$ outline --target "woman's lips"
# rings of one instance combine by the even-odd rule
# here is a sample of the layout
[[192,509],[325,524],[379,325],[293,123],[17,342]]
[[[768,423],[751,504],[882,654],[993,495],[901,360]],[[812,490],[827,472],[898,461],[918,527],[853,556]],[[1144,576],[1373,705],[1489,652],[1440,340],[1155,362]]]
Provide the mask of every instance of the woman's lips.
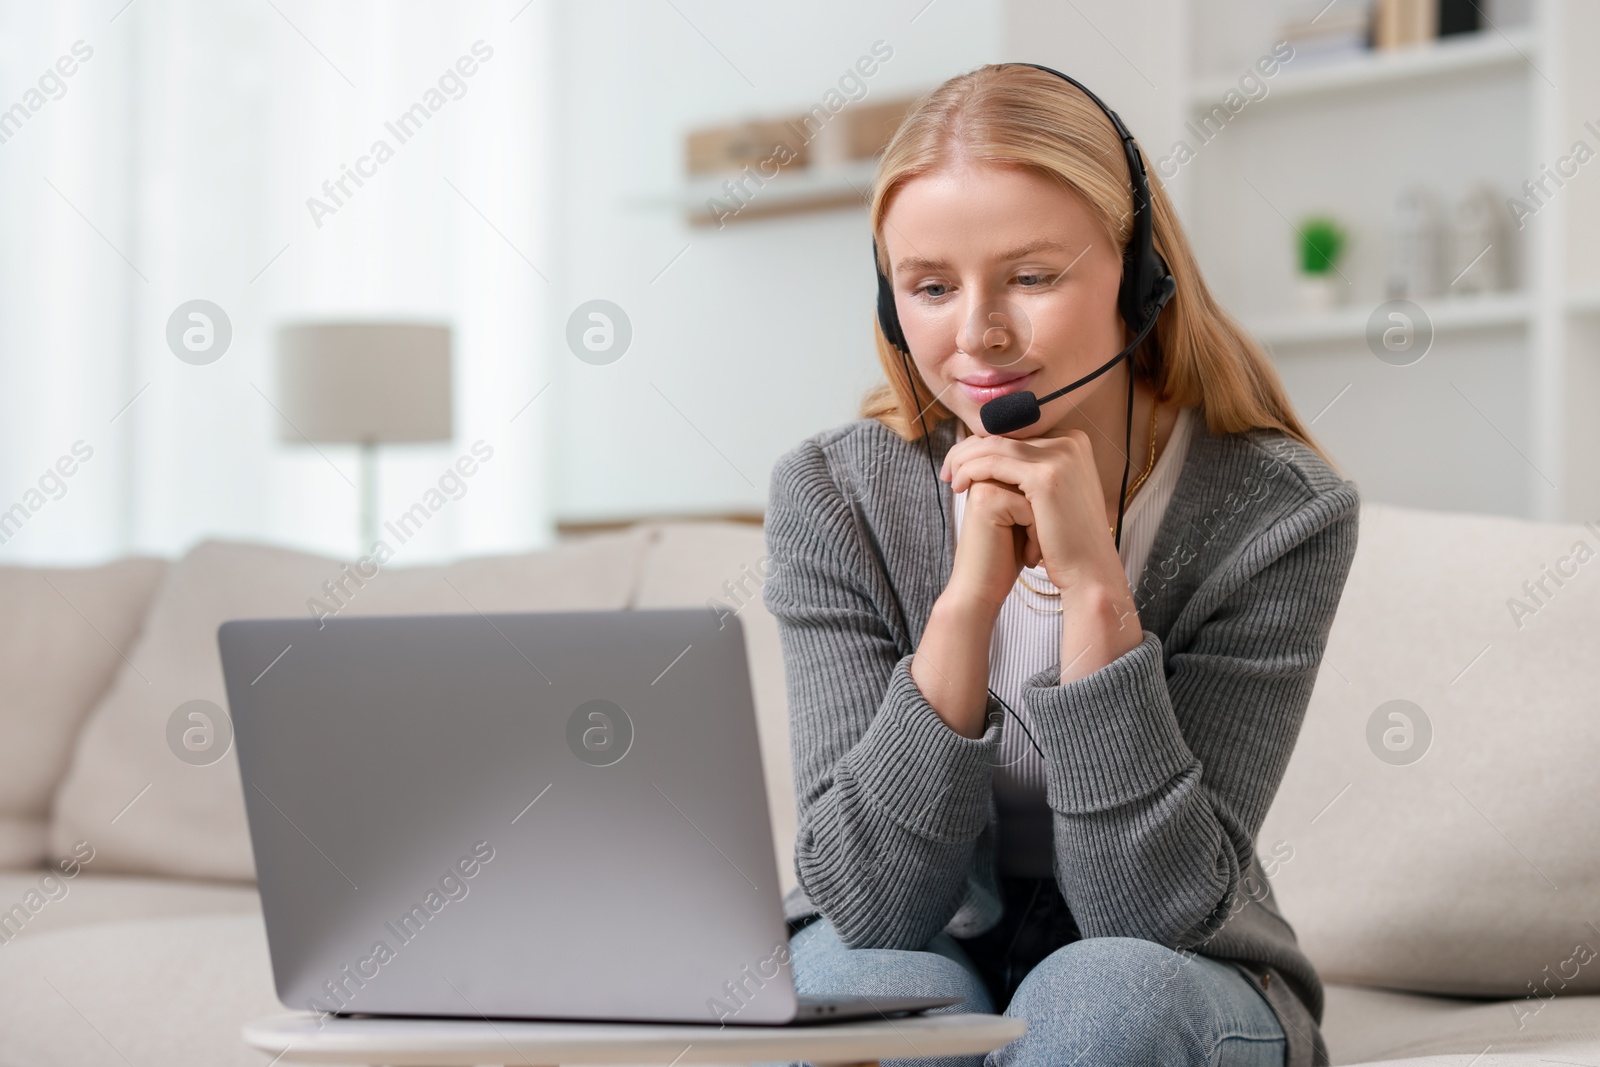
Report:
[[1016,375],[975,375],[970,378],[957,379],[957,383],[972,402],[981,405],[998,397],[1026,389],[1034,371]]

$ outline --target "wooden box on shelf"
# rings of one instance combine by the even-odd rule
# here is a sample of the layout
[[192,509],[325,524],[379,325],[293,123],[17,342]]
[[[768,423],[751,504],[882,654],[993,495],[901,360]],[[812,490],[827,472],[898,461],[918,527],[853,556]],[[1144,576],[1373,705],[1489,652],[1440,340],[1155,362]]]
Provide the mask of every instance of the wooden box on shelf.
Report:
[[687,140],[687,170],[692,177],[740,171],[745,165],[757,170],[766,161],[765,171],[774,172],[781,167],[805,167],[809,160],[808,144],[793,119],[753,120],[690,131]]
[[822,105],[787,118],[749,121],[691,130],[686,145],[688,179],[678,199],[690,225],[723,227],[730,222],[862,206],[875,174],[875,162],[918,98],[906,97],[828,111]]
[[883,151],[915,102],[915,98],[903,98],[884,102],[845,108],[838,118],[846,124],[848,157],[852,160],[871,159]]

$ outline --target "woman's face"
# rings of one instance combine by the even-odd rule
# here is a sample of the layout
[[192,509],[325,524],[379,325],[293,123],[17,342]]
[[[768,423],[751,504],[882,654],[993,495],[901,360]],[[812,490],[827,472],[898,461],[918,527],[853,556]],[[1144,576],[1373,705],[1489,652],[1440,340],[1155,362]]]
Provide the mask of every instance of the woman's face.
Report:
[[[1125,329],[1116,305],[1122,267],[1120,251],[1080,194],[1024,168],[965,162],[911,180],[899,189],[884,217],[883,233],[899,319],[917,368],[938,399],[976,434],[984,434],[978,411],[984,403],[1005,393],[1028,390],[1042,396],[1094,370],[1125,346]],[[1123,396],[1126,379],[1113,370],[1042,408],[1040,421],[1012,435],[1018,437],[1048,436],[1108,388]]]

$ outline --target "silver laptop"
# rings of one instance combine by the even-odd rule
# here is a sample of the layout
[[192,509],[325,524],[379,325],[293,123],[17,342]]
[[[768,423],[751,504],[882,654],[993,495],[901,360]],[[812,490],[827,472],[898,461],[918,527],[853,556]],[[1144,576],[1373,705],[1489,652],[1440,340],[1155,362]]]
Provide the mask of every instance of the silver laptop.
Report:
[[799,998],[794,988],[741,626],[736,618],[692,609],[631,611],[228,621],[218,635],[277,993],[287,1007],[323,1013],[774,1024],[897,1015],[955,1003],[951,998]]

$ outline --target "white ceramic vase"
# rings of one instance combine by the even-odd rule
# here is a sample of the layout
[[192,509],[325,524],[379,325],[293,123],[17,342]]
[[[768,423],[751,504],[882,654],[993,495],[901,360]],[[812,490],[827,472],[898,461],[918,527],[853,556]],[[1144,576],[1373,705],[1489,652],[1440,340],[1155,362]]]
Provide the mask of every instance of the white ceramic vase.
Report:
[[1326,314],[1339,305],[1344,283],[1332,272],[1319,274],[1299,274],[1297,287],[1301,309],[1304,313],[1312,315]]

